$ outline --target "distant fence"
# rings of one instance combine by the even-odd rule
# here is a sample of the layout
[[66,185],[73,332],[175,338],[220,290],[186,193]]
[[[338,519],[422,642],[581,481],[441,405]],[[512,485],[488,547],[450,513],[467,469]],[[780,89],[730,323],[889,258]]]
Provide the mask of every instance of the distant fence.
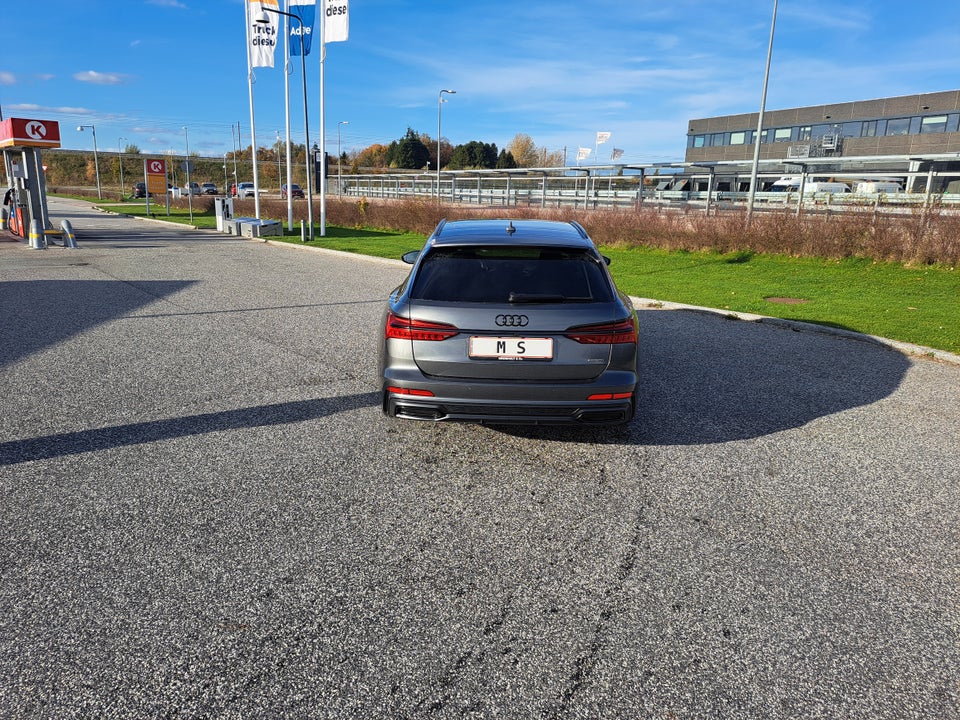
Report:
[[[648,205],[663,210],[715,210],[736,209],[745,205],[748,193],[731,191],[682,191],[655,189],[648,184],[641,185],[640,176],[578,176],[531,173],[519,176],[464,172],[460,173],[442,173],[439,182],[435,173],[399,173],[332,176],[328,180],[328,193],[340,196],[388,199],[436,198],[441,202],[500,207],[528,207],[588,209],[640,209]],[[858,209],[906,210],[935,203],[960,208],[960,194],[892,193],[865,194],[849,193],[805,193],[802,204],[797,192],[758,192],[755,197],[759,208],[793,208],[811,211]]]

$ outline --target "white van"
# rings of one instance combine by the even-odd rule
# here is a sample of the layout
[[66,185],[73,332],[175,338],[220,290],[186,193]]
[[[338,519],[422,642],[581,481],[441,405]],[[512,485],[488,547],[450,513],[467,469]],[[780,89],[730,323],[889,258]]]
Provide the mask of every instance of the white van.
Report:
[[769,189],[770,192],[799,192],[800,178],[787,176],[788,177],[782,177],[774,182]]
[[814,181],[805,183],[804,194],[827,193],[847,193],[851,192],[850,188],[846,183],[838,182]]
[[903,189],[899,183],[890,181],[865,181],[858,183],[856,191],[859,194],[878,194],[883,193],[890,194],[903,192]]

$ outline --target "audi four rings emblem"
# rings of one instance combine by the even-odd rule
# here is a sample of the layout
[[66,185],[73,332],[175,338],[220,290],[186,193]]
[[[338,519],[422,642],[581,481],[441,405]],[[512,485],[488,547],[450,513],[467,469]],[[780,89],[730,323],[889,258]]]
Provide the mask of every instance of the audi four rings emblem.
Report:
[[525,315],[510,315],[502,314],[495,317],[495,322],[498,326],[517,327],[523,327],[529,324],[529,318]]

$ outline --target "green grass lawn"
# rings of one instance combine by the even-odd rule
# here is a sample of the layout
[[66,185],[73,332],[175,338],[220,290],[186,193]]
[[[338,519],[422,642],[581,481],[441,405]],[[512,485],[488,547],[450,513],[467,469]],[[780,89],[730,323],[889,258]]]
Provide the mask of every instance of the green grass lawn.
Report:
[[[612,261],[610,269],[621,289],[634,296],[824,324],[953,352],[960,353],[960,269],[937,266],[907,267],[893,263],[877,263],[867,259],[830,260],[741,253],[722,255],[715,253],[670,252],[643,248],[600,248]],[[422,247],[424,235],[383,230],[346,228],[328,225],[326,237],[314,239],[312,246],[398,259],[405,251]],[[150,204],[156,218],[188,223],[188,209],[172,209],[168,219],[164,205]],[[118,205],[103,204],[104,208],[129,214],[145,215],[143,200]],[[194,226],[214,229],[215,217],[194,212]],[[299,229],[278,239],[300,243]],[[784,298],[793,301],[789,304],[773,302],[768,298]]]

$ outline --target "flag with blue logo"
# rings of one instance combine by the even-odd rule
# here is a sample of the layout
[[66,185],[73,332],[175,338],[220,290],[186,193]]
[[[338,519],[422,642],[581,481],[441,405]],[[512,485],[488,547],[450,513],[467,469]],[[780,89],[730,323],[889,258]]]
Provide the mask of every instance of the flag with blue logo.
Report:
[[288,0],[287,11],[299,18],[301,22],[291,19],[289,23],[289,47],[291,56],[299,56],[301,47],[300,41],[302,32],[304,55],[309,55],[315,20],[316,8],[316,0]]

